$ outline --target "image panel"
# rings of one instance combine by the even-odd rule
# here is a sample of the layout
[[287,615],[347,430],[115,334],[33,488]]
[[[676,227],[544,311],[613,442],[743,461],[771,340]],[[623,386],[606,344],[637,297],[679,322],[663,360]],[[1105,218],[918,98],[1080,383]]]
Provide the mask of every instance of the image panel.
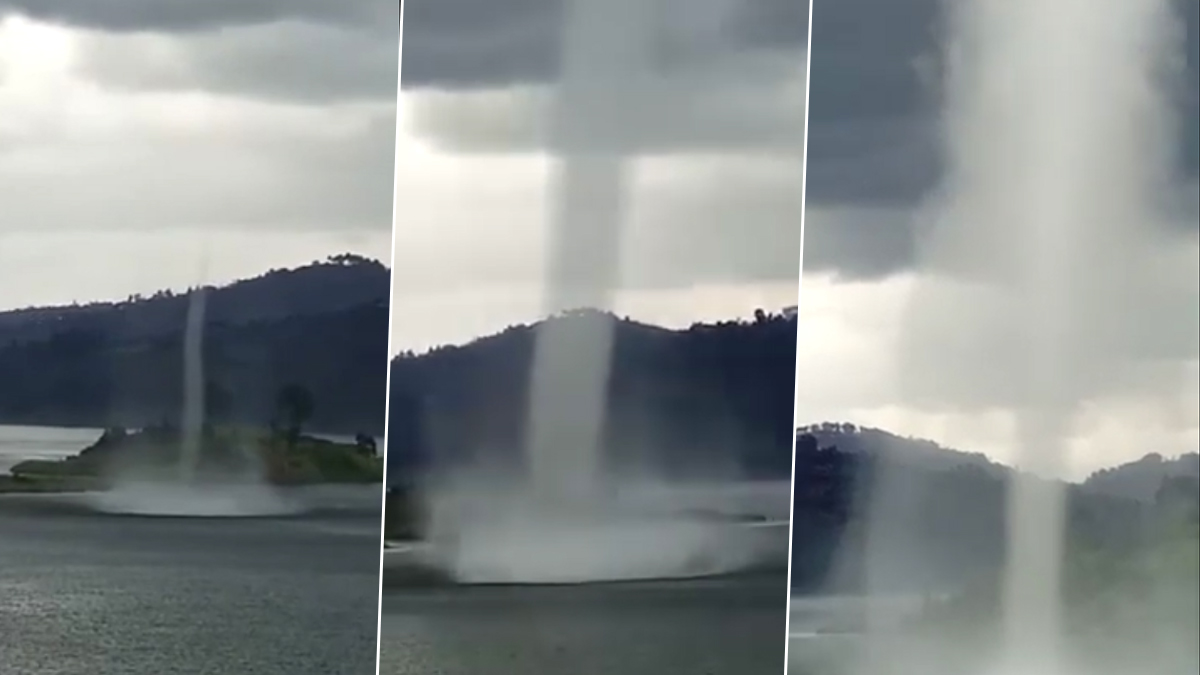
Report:
[[398,37],[396,4],[359,0],[316,11],[287,2],[165,7],[158,3],[54,5],[0,2],[0,443],[0,671],[6,675],[185,674],[372,675],[377,659],[379,558],[382,518]]
[[1104,675],[1187,673],[1200,668],[1197,516],[1200,264],[1197,194],[1197,3],[1179,0],[1091,3],[966,0],[947,2],[865,0],[814,4],[802,320],[798,341],[797,438],[788,672],[807,675],[894,673]]
[[640,675],[654,673],[768,674],[784,672],[798,268],[802,213],[806,6],[613,0],[534,3],[418,0],[405,6],[398,120],[392,338],[379,673]]

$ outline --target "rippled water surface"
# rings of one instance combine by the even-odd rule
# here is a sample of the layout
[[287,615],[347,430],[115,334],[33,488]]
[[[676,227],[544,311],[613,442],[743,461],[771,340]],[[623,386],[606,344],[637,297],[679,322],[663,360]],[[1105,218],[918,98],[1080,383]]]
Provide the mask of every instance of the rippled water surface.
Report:
[[718,579],[628,583],[554,587],[485,587],[389,592],[384,596],[380,675],[523,675],[535,673],[569,673],[573,675],[777,675],[783,671],[784,621],[786,614],[785,574],[758,574]]
[[367,675],[374,673],[378,561],[378,490],[326,490],[304,495],[318,508],[305,516],[269,519],[189,519],[98,515],[60,498],[0,496],[0,647],[5,675],[194,675]]

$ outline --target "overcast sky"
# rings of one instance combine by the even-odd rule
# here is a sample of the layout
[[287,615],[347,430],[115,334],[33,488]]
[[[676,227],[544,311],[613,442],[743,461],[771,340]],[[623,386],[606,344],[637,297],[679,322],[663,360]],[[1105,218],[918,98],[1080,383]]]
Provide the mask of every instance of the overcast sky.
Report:
[[[800,246],[806,14],[805,3],[720,0],[667,0],[654,9],[656,28],[639,79],[625,84],[624,104],[611,110],[605,129],[595,131],[590,142],[633,150],[631,188],[625,219],[617,310],[646,321],[670,326],[751,315],[756,307],[777,310],[795,304]],[[435,344],[463,341],[540,317],[551,154],[547,151],[548,109],[558,70],[562,4],[551,0],[443,0],[415,2],[405,7],[397,175],[397,228],[393,303],[396,349],[422,349]],[[613,42],[617,53],[637,52],[637,44]]]
[[[939,0],[847,0],[818,4],[815,17],[807,225],[797,415],[800,421],[849,420],[1012,459],[1011,395],[997,395],[996,372],[955,375],[961,364],[938,363],[939,341],[957,326],[930,308],[928,297],[945,295],[919,265],[912,230],[918,208],[942,178],[935,95]],[[630,85],[628,108],[607,111],[614,119],[595,135],[603,142],[639,148],[623,252],[620,309],[652,322],[680,325],[791,304],[801,204],[806,4],[784,0],[666,0],[653,5],[661,23],[640,78]],[[405,10],[398,156],[394,343],[399,349],[462,341],[539,315],[539,289],[545,245],[550,89],[559,66],[561,3],[550,0],[446,0],[414,3]],[[1172,216],[1153,259],[1137,259],[1160,272],[1172,300],[1156,311],[1124,305],[1129,324],[1152,326],[1129,339],[1168,345],[1170,353],[1133,382],[1078,383],[1089,403],[1077,442],[1079,472],[1155,449],[1170,454],[1197,447],[1195,314],[1177,315],[1196,294],[1196,90],[1183,84],[1173,93],[1182,121],[1173,203],[1159,205]],[[897,375],[918,369],[939,385],[920,397],[898,386]],[[1106,283],[1130,297],[1132,289],[1161,290],[1162,285],[1123,286],[1118,278],[1137,271],[1117,265]],[[1194,81],[1196,54],[1195,7],[1179,1],[1190,13],[1186,52]],[[976,349],[982,351],[987,327],[977,327]],[[636,52],[636,45],[617,43],[617,52]]]
[[0,289],[0,308],[124,297],[132,293],[184,287],[201,280],[200,249],[210,249],[209,281],[228,281],[279,266],[295,266],[339,252],[352,251],[387,261],[389,257],[398,42],[398,6],[392,0],[196,2],[141,0],[0,0]]
[[[559,55],[560,4],[552,0],[425,0],[406,8],[399,138],[396,134],[396,4],[383,0],[224,3],[84,0],[49,2],[0,0],[0,267],[1,307],[109,298],[196,282],[201,245],[211,249],[210,280],[226,280],[347,250],[388,258],[393,186],[397,200],[394,346],[399,350],[462,341],[538,316],[546,214],[548,103]],[[814,25],[806,255],[800,350],[799,420],[847,419],[1004,457],[1011,452],[1010,398],[990,395],[996,382],[933,374],[947,388],[916,403],[895,385],[894,372],[939,366],[910,341],[942,320],[913,311],[912,288],[929,286],[911,236],[914,211],[941,177],[929,63],[937,51],[936,0],[844,0],[817,4]],[[800,233],[807,3],[786,0],[662,0],[654,10],[662,19],[640,76],[599,141],[638,149],[625,236],[618,309],[648,321],[676,325],[794,304]],[[1151,327],[1129,338],[1157,351],[1156,367],[1132,381],[1088,382],[1089,411],[1081,428],[1079,466],[1087,468],[1157,450],[1170,454],[1197,447],[1195,318],[1166,302],[1122,305],[1127,323]],[[1182,122],[1173,201],[1151,265],[1173,297],[1196,298],[1197,232],[1196,3],[1178,0],[1189,13],[1186,52],[1190,71],[1173,94]],[[1136,270],[1116,266],[1106,283],[1116,289]]]
[[[940,0],[844,0],[814,5],[804,287],[802,292],[797,413],[801,421],[845,420],[926,438],[1007,460],[1013,458],[1013,396],[1007,381],[1013,371],[1005,350],[1019,324],[1000,325],[974,320],[995,309],[986,297],[932,278],[919,257],[912,232],[926,198],[944,176],[939,159],[937,99],[931,87],[942,28],[936,13]],[[1085,354],[1072,387],[1086,404],[1072,442],[1074,475],[1156,451],[1168,455],[1197,450],[1200,377],[1197,366],[1198,247],[1197,242],[1197,2],[1179,0],[1176,7],[1186,10],[1186,71],[1169,91],[1178,124],[1169,190],[1159,204],[1163,222],[1086,272],[1089,283],[1075,319],[1084,328],[1116,335],[1121,349]],[[974,247],[984,257],[1003,248]],[[956,360],[954,346],[970,345]]]

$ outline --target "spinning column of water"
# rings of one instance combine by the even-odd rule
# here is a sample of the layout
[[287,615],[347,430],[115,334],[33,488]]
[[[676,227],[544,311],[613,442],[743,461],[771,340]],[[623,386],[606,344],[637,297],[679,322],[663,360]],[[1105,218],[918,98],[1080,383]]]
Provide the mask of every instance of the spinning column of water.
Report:
[[[1009,398],[1017,412],[1018,464],[1043,476],[1061,476],[1067,464],[1065,442],[1078,406],[1097,383],[1115,374],[1128,349],[1119,339],[1124,286],[1112,280],[1145,245],[1145,232],[1157,218],[1155,203],[1167,179],[1169,122],[1157,79],[1172,29],[1169,0],[967,0],[947,4],[952,40],[948,51],[944,127],[948,163],[942,193],[936,195],[926,252],[933,272],[999,289],[988,325],[1011,333],[1011,352],[975,355],[1015,367],[1000,378],[1013,386]],[[1063,666],[1060,585],[1063,538],[1063,496],[1055,484],[1026,476],[1014,482],[1008,498],[1008,552],[1003,591],[1005,673],[1061,673]]]
[[181,420],[180,479],[185,484],[194,483],[200,457],[205,410],[203,354],[203,335],[205,318],[206,292],[202,286],[188,293],[188,304],[183,339],[183,406]]
[[217,476],[200,473],[206,416],[206,380],[203,350],[208,290],[200,285],[188,292],[182,344],[182,402],[178,462],[174,481],[163,482],[160,475],[151,480],[139,479],[136,466],[122,468],[135,471],[132,475],[118,472],[113,478],[113,489],[95,496],[94,506],[103,511],[152,515],[228,517],[284,514],[295,512],[298,506],[284,499],[266,484],[260,459],[251,448],[239,445],[236,449],[243,455],[245,469],[235,474]]
[[[629,85],[641,68],[647,67],[647,3],[637,0],[575,1],[566,3],[561,67],[552,128],[555,162],[544,306],[547,315],[582,308],[609,310],[617,277],[622,215],[627,189],[627,149],[617,141],[628,136],[631,130],[612,127],[630,119],[621,106],[639,104]],[[528,463],[530,484],[538,498],[571,506],[595,497],[602,471],[599,449],[613,330],[603,319],[591,320],[550,322],[538,337],[533,364],[529,418]]]
[[[623,515],[605,476],[602,442],[613,327],[604,315],[590,313],[542,324],[535,343],[526,434],[526,476],[482,508],[486,515],[457,513],[441,520],[455,520],[451,563],[458,578],[465,581],[576,582],[694,574],[698,558],[711,568],[709,548],[735,559],[742,553],[736,545],[714,546],[710,525],[682,518]],[[643,72],[653,65],[650,56],[655,37],[655,4],[640,0],[569,0],[565,4],[562,56],[551,125],[553,159],[551,214],[544,303],[544,313],[610,309],[617,280],[622,213],[627,191],[629,157],[638,151],[640,107],[646,105]],[[441,508],[435,496],[432,520],[436,531]]]

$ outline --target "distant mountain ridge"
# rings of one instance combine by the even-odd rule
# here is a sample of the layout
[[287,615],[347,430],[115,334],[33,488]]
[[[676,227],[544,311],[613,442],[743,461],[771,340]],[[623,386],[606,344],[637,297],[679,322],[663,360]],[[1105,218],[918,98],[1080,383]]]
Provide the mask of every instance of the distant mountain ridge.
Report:
[[752,477],[788,479],[791,463],[796,317],[759,311],[753,320],[698,324],[683,330],[673,330],[593,311],[571,312],[530,325],[515,326],[465,345],[438,348],[422,354],[405,353],[393,359],[388,448],[392,477],[416,475],[431,464],[479,461],[512,465],[522,462],[528,412],[530,376],[536,338],[565,321],[614,332],[602,444],[607,461],[617,466],[641,465],[665,474],[736,473]]
[[813,436],[820,446],[834,445],[841,451],[853,454],[890,454],[902,461],[916,462],[924,464],[931,468],[951,469],[962,466],[975,467],[997,475],[1008,473],[1009,468],[988,458],[981,453],[971,453],[946,447],[929,440],[900,436],[881,429],[861,426],[845,422],[823,422],[800,427],[796,434]]
[[[237,325],[342,311],[357,306],[389,302],[390,270],[380,262],[350,253],[342,253],[302,267],[274,269],[252,278],[239,280],[226,285],[210,286],[206,304],[207,321],[214,324]],[[135,295],[118,302],[103,301],[80,304],[27,308],[0,312],[0,345],[41,340],[69,331],[103,332],[115,339],[138,339],[162,335],[179,330],[187,310],[188,296],[186,292],[159,291],[150,295]]]
[[[204,343],[206,378],[229,394],[230,421],[265,426],[275,417],[277,391],[286,384],[298,384],[311,392],[315,405],[309,428],[316,432],[382,435],[384,428],[390,281],[390,270],[378,262],[348,253],[295,269],[274,270],[258,277],[208,289]],[[182,400],[182,333],[188,302],[186,294],[162,293],[121,302],[29,309],[0,313],[0,423],[58,426],[143,426],[171,420],[178,416]]]
[[1200,453],[1184,453],[1175,459],[1168,459],[1157,453],[1151,453],[1138,460],[1095,472],[1084,481],[1083,486],[1092,492],[1144,502],[1149,502],[1155,499],[1159,489],[1167,478],[1200,478]]
[[[990,459],[986,455],[950,448],[929,440],[902,436],[880,429],[843,422],[821,422],[798,427],[797,436],[812,436],[820,446],[834,446],[845,453],[887,456],[897,461],[920,464],[931,469],[977,468],[996,476],[1004,476],[1014,471],[1011,467]],[[1139,459],[1096,471],[1078,485],[1084,489],[1100,494],[1141,501],[1151,501],[1162,482],[1169,477],[1200,477],[1200,453],[1186,453],[1174,459],[1166,458],[1157,453],[1149,453]]]
[[[905,438],[880,430],[842,423],[821,423],[800,428],[797,433],[793,503],[793,577],[796,590],[859,590],[870,574],[877,584],[910,591],[936,585],[967,583],[973,578],[997,570],[1004,560],[1007,486],[1017,472],[982,456],[942,447],[929,441]],[[1076,545],[1098,550],[1118,551],[1140,546],[1153,536],[1167,501],[1184,500],[1184,512],[1195,512],[1200,490],[1193,454],[1171,461],[1151,456],[1103,471],[1081,484],[1063,484],[1067,501],[1067,537]],[[867,541],[877,547],[868,554]]]

